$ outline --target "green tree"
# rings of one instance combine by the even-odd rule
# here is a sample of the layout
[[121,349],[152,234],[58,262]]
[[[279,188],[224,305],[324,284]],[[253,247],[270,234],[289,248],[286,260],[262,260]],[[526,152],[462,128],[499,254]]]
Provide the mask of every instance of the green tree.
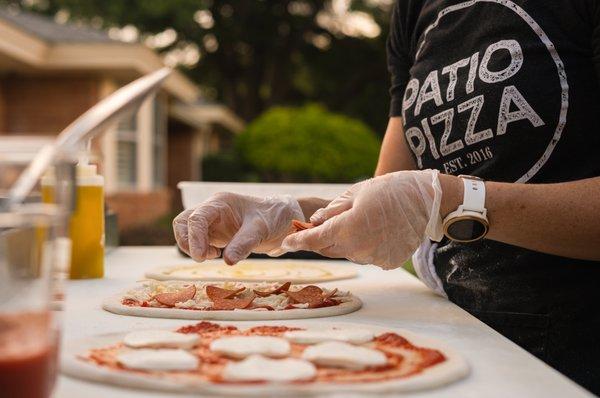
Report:
[[188,67],[181,67],[191,78],[202,85],[206,95],[226,104],[248,121],[274,105],[299,105],[309,101],[324,103],[328,108],[363,120],[377,131],[382,133],[387,119],[388,97],[388,79],[385,67],[385,40],[388,30],[389,0],[351,0],[351,11],[359,14],[363,23],[370,18],[376,24],[367,35],[351,30],[360,23],[344,24],[344,11],[338,16],[335,8],[344,3],[327,0],[106,0],[99,1],[79,0],[0,0],[4,3],[11,3],[53,16],[59,14],[73,22],[82,22],[105,28],[132,25],[138,29],[142,39],[167,32],[176,33],[175,40],[160,43],[154,42],[156,49],[166,54],[196,50],[200,57],[196,64],[193,58]]
[[378,154],[379,142],[373,131],[360,121],[341,115],[329,112],[319,105],[310,105],[300,108],[274,107],[254,120],[243,133],[236,138],[236,149],[244,161],[252,168],[261,174],[264,180],[277,181],[344,182],[350,182],[369,177],[373,174]]

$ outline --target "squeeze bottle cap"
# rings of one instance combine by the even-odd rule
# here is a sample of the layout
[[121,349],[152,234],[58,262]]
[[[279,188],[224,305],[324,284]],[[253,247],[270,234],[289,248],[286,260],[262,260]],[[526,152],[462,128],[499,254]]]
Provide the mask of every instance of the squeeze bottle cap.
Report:
[[94,164],[86,164],[78,163],[76,167],[76,171],[78,179],[79,178],[83,178],[94,177],[98,175],[97,170],[97,166]]
[[97,166],[94,164],[82,164],[81,162],[76,165],[76,177],[78,186],[84,185],[93,186],[104,186],[104,177],[97,173]]

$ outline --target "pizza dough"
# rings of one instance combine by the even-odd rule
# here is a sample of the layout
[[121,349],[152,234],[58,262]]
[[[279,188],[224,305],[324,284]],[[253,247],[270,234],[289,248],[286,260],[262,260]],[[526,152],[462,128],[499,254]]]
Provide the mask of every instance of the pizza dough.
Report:
[[351,265],[333,264],[326,262],[287,260],[249,260],[243,261],[233,266],[229,266],[218,260],[195,264],[161,267],[150,271],[145,274],[145,278],[161,280],[206,281],[241,281],[290,282],[299,284],[314,283],[353,278],[357,276],[357,272]]
[[[161,318],[200,320],[271,320],[312,318],[336,316],[353,312],[361,308],[362,304],[361,300],[349,292],[343,292],[336,289],[322,289],[324,296],[335,294],[331,297],[339,304],[328,306],[323,306],[316,308],[308,308],[309,304],[291,304],[287,294],[295,290],[303,291],[301,286],[292,286],[289,292],[282,292],[265,297],[257,296],[255,292],[276,291],[280,283],[248,283],[236,282],[210,283],[171,281],[146,281],[124,293],[107,298],[102,305],[103,309],[116,314],[122,315]],[[175,307],[155,307],[153,299],[160,295],[173,294],[189,289],[190,285],[194,287],[195,295],[188,301],[177,303]],[[218,287],[216,294],[229,292],[233,293],[240,292],[238,298],[230,298],[220,301],[222,306],[217,309],[209,308],[217,303],[207,297],[209,287]],[[254,295],[253,304],[256,308],[250,309],[239,308],[232,309],[223,309],[230,305],[238,304]],[[314,286],[309,286],[308,293],[316,293],[312,290],[322,290]],[[270,310],[265,307],[275,309]]]
[[[317,382],[305,381],[301,383],[294,382],[252,383],[213,383],[196,378],[184,377],[184,374],[175,372],[175,377],[166,377],[162,374],[146,374],[142,372],[130,372],[101,366],[83,359],[91,349],[112,346],[123,340],[126,333],[111,334],[93,337],[78,341],[67,341],[61,353],[61,369],[63,373],[76,378],[95,381],[120,386],[172,392],[184,392],[198,394],[219,394],[241,396],[293,396],[313,394],[342,393],[368,394],[389,393],[400,393],[437,388],[464,378],[469,374],[470,369],[465,359],[455,351],[438,341],[423,337],[401,329],[361,325],[349,323],[319,323],[325,328],[369,328],[376,336],[394,332],[407,339],[415,346],[436,350],[442,353],[446,360],[412,376],[373,382]],[[244,377],[248,380],[256,377],[254,362],[262,363],[267,359],[268,365],[281,364],[280,360],[252,356],[245,359],[251,366],[241,374],[232,377]],[[310,373],[310,369],[306,367],[300,368],[300,363],[285,363],[289,371],[286,377],[294,379]],[[285,327],[313,328],[315,323],[303,323],[299,321],[285,321]],[[265,325],[255,322],[245,322],[238,327],[244,331],[254,326]],[[236,362],[240,367],[242,362]]]

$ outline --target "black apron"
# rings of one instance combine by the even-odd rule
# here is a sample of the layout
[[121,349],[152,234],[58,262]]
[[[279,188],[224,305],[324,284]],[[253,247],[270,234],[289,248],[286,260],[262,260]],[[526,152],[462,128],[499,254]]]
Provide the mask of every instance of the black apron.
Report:
[[[600,176],[600,117],[600,2],[587,0],[526,1],[474,0],[398,0],[393,10],[388,43],[388,67],[392,76],[390,116],[402,117],[407,144],[419,169],[431,168],[452,175],[471,174],[489,181],[539,183],[565,182]],[[600,303],[600,262],[588,262],[547,255],[490,241],[464,245],[444,241],[437,247],[434,262],[449,298],[500,332],[588,389],[600,395],[600,317],[597,307]],[[570,211],[566,202],[564,212]]]
[[[566,258],[544,254],[492,241],[485,240],[477,243],[465,244],[445,241],[440,244],[434,258],[435,267],[449,299],[520,346],[594,393],[600,394],[600,283],[600,263]],[[463,264],[476,264],[467,267]]]

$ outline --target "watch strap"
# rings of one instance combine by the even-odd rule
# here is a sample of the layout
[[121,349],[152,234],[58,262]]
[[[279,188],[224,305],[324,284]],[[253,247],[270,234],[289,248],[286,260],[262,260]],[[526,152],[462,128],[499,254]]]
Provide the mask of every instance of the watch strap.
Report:
[[476,179],[469,176],[459,176],[463,182],[464,191],[462,208],[466,211],[470,211],[477,212],[482,214],[486,212],[485,203],[485,198],[486,194],[484,181],[480,179]]

